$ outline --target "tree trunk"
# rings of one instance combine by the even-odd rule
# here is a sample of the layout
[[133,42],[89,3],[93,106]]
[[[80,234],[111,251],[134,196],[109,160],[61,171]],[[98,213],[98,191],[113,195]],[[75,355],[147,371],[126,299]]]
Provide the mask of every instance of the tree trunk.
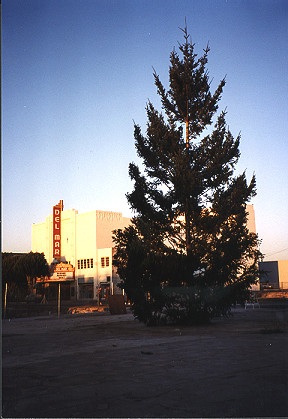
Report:
[[[190,214],[189,201],[189,197],[186,197],[185,214],[185,237],[186,251],[187,255],[192,252],[191,251],[191,242],[190,223],[191,223]],[[189,125],[188,112],[188,108],[187,110],[186,129],[186,149],[188,155],[189,149]],[[188,101],[187,103],[187,109],[188,107]]]

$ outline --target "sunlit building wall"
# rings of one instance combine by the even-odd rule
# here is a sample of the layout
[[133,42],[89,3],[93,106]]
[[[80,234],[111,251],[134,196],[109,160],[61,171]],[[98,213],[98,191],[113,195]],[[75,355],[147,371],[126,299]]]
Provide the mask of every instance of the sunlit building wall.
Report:
[[[99,286],[104,284],[115,292],[114,286],[118,279],[117,275],[112,267],[112,231],[119,228],[122,229],[130,224],[130,219],[122,216],[120,212],[98,211],[98,210],[80,214],[75,209],[65,210],[61,212],[61,262],[66,262],[71,264],[75,269],[75,283],[71,285],[73,291],[73,285],[76,289],[71,293],[78,299],[90,298],[97,299],[97,293]],[[53,256],[53,217],[51,213],[42,223],[33,224],[32,229],[32,252],[43,252],[47,261],[50,265],[56,262]]]
[[255,233],[256,233],[255,213],[253,205],[247,205],[247,210],[248,214],[247,225],[249,231]]
[[278,263],[279,281],[279,287],[282,289],[288,289],[288,260],[279,260]]

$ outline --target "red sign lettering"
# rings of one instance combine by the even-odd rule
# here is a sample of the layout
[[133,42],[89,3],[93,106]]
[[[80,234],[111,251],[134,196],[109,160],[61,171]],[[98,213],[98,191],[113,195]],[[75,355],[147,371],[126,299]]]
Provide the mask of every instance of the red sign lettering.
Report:
[[53,257],[59,260],[60,262],[61,258],[61,212],[63,209],[63,202],[61,199],[58,204],[53,207]]

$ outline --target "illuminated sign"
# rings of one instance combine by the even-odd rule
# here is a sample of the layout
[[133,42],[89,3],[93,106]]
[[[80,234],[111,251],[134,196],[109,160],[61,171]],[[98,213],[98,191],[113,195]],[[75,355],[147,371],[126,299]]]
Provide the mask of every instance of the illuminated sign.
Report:
[[61,212],[63,209],[63,202],[61,199],[58,204],[53,207],[53,257],[59,260],[61,259]]
[[64,263],[60,263],[55,266],[54,271],[50,278],[50,281],[60,281],[58,280],[66,281],[70,281],[75,279],[75,268],[70,264]]
[[51,275],[52,276],[48,277],[37,278],[37,283],[47,283],[64,281],[74,281],[75,279],[75,269],[71,264],[65,263],[58,263],[57,265],[51,266]]

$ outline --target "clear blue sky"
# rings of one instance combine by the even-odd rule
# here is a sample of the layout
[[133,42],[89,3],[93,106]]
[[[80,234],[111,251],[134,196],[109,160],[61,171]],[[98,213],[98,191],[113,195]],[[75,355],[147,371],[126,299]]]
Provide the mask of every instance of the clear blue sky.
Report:
[[219,109],[227,108],[227,123],[235,136],[241,131],[241,155],[238,170],[246,170],[248,179],[256,172],[258,196],[253,200],[256,216],[256,227],[262,242],[261,250],[267,255],[265,260],[288,259],[288,144],[287,140],[288,120],[287,46],[288,42],[288,0],[282,0],[16,0],[2,0],[2,251],[31,251],[31,224],[44,221],[51,212],[54,204],[63,199],[65,209],[75,208],[82,212],[98,209],[124,212],[125,217],[131,214],[124,194],[133,187],[128,175],[128,162],[137,161],[133,135],[133,119],[145,130],[146,122],[145,106],[149,98],[160,110],[160,104],[153,81],[152,70],[153,65],[166,85],[168,80],[169,54],[182,38],[179,28],[184,26],[186,16],[189,31],[200,55],[209,40],[211,49],[208,65],[213,87],[227,74],[227,83]]

